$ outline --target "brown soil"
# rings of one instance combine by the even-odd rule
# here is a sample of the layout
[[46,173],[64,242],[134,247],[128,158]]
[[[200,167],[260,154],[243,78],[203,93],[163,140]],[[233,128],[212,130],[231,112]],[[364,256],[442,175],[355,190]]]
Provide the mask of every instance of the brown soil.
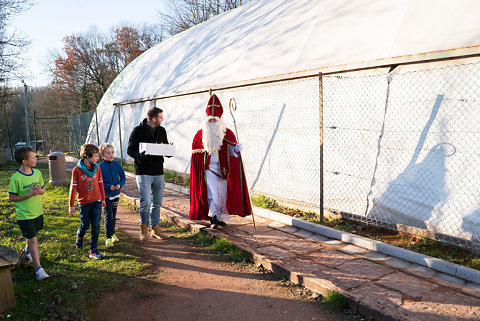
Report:
[[[309,293],[303,289],[289,283],[280,281],[278,276],[255,270],[252,265],[243,265],[226,262],[222,257],[207,252],[191,244],[188,239],[172,232],[168,232],[174,237],[164,240],[150,239],[147,244],[134,243],[142,248],[146,254],[145,260],[153,264],[151,282],[134,288],[128,288],[123,291],[104,294],[99,303],[96,319],[117,321],[126,320],[180,320],[184,321],[203,320],[229,320],[330,320],[334,321],[353,320],[351,316],[341,313],[333,313],[327,310],[323,304],[309,297]],[[138,238],[138,214],[125,207],[119,207],[117,227],[134,238]]]

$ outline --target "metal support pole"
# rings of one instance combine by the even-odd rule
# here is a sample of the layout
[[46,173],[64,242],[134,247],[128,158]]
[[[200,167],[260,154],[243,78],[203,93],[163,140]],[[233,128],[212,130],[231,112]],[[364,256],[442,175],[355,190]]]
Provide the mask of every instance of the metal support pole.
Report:
[[324,166],[323,147],[324,143],[323,126],[323,74],[319,72],[319,121],[320,155],[320,212],[320,221],[323,222],[324,220]]
[[121,161],[122,166],[124,162],[123,155],[122,139],[121,132],[121,123],[120,106],[116,105],[115,106],[117,109],[118,113],[118,117],[119,135],[120,153]]
[[28,110],[28,95],[27,90],[28,92],[28,87],[26,83],[24,82],[23,81],[24,87],[25,105],[25,118],[26,136],[26,146],[30,146],[30,135],[29,131]]
[[8,143],[11,153],[11,159],[14,160],[14,152],[12,146],[12,140],[11,140],[9,128],[8,123],[7,113],[6,108],[4,111],[6,127],[7,129],[8,140],[9,144]]
[[97,146],[99,146],[100,145],[99,138],[98,124],[97,109],[95,109],[95,114],[96,126],[97,142]]
[[36,128],[36,111],[32,112],[34,113],[34,123],[33,121],[34,129],[34,135],[35,147],[35,151],[38,152],[37,147],[38,139],[37,141]]

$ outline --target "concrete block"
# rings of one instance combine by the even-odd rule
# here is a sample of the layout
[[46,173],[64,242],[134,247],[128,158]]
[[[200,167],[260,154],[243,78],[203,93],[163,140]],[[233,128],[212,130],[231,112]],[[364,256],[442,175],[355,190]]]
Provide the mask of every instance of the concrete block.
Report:
[[344,232],[325,226],[321,225],[316,225],[314,231],[317,235],[318,234],[332,238],[337,240],[341,240],[342,239],[342,235]]
[[307,239],[309,239],[313,241],[320,242],[324,242],[328,240],[328,238],[324,236],[316,234],[312,234],[312,236]]
[[189,195],[190,193],[190,189],[182,186],[170,183],[165,183],[165,188],[179,192],[183,194]]
[[302,238],[308,238],[312,236],[313,234],[312,232],[301,229],[302,230],[297,230],[299,231],[292,233],[295,235]]
[[467,267],[459,265],[456,270],[456,272],[455,276],[471,282],[476,282],[474,283],[480,284],[480,271]]
[[294,226],[301,229],[312,232],[315,232],[315,226],[319,224],[312,223],[301,219],[293,218],[292,221],[292,226]]
[[286,227],[286,225],[282,223],[274,221],[270,223],[267,226],[272,228],[276,228],[277,229]]
[[324,243],[331,246],[335,246],[336,247],[340,246],[344,247],[343,246],[346,244],[341,241],[337,240],[327,240],[329,241],[325,241]]
[[404,249],[391,245],[380,242],[375,242],[376,250],[382,253],[399,258],[415,263],[432,268],[438,271],[455,276],[457,265],[455,264],[431,257],[418,253]]
[[281,229],[281,230],[286,232],[293,233],[298,231],[298,228],[291,226],[286,226],[282,228]]
[[367,249],[354,245],[350,244],[341,248],[340,251],[350,254],[354,255],[355,254],[362,254],[368,251]]
[[385,264],[398,269],[406,269],[412,265],[413,263],[410,262],[405,260],[393,257],[390,257],[386,259],[382,262]]
[[374,250],[375,248],[375,244],[374,246],[375,241],[372,240],[367,238],[349,233],[344,233],[342,234],[342,238],[341,240],[347,243],[350,243],[355,245],[360,246],[369,250]]
[[433,278],[438,272],[435,270],[428,267],[424,266],[414,263],[413,263],[406,269],[411,273],[417,275],[419,275],[425,278]]
[[377,261],[383,261],[390,257],[386,255],[385,254],[374,251],[370,251],[363,253],[363,255],[366,258],[370,260]]
[[[463,287],[467,284],[466,283],[465,280],[459,278],[445,273],[437,273],[434,280],[446,286]],[[447,283],[446,283],[442,281],[447,281]]]

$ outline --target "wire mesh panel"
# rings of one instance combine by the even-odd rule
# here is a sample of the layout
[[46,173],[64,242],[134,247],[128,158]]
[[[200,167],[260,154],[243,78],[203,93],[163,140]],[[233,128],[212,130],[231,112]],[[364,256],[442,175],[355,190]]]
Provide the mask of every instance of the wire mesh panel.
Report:
[[[89,130],[91,123],[96,127],[97,125],[94,117],[95,115],[95,111],[92,111],[84,113],[68,116],[68,132],[69,150],[73,152],[79,152],[81,145],[85,143]],[[96,128],[95,130],[95,138],[96,136]],[[92,141],[95,145],[97,143]]]
[[323,76],[323,88],[324,158],[324,206],[334,211],[345,212],[363,216],[366,210],[367,202],[367,196],[370,190],[376,161],[378,140],[382,127],[385,107],[387,87],[386,70],[381,70],[366,76],[361,73],[356,73],[328,76]]
[[425,70],[415,70],[411,67],[403,67],[392,75],[384,132],[381,142],[378,165],[369,205],[367,216],[387,222],[402,224],[429,231],[437,238],[455,243],[459,239],[467,239],[478,243],[480,234],[479,221],[480,172],[479,153],[474,150],[480,140],[480,129],[478,111],[480,100],[480,61],[462,64],[425,66]]
[[306,203],[313,208],[319,208],[320,196],[320,178],[319,163],[320,153],[319,120],[319,94],[318,89],[319,81],[317,77],[251,86],[220,91],[216,92],[225,107],[224,116],[229,128],[234,129],[233,119],[228,110],[228,105],[231,98],[235,100],[238,109],[234,114],[238,131],[239,141],[244,143],[243,154],[249,188],[254,191],[262,194],[271,195],[278,199],[283,199],[300,203]]
[[480,120],[478,113],[480,98],[480,59],[405,66],[383,75],[358,76],[345,74],[340,77],[330,76],[324,77],[325,187],[325,206],[335,211],[352,214],[351,218],[389,227],[395,226],[410,233],[426,236],[464,246],[473,246],[480,241],[480,163],[480,155],[475,148],[480,139]]

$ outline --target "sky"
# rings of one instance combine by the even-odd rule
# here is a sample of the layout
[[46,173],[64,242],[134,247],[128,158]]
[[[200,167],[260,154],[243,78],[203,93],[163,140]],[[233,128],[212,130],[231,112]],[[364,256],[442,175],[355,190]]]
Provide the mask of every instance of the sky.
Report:
[[[26,60],[25,81],[28,86],[36,87],[48,85],[50,80],[47,68],[49,52],[56,50],[60,52],[63,47],[62,40],[65,36],[88,31],[91,26],[96,26],[100,32],[108,32],[110,28],[124,22],[135,24],[151,24],[160,22],[159,11],[165,12],[167,0],[36,0],[35,5],[11,21],[11,27],[20,32],[30,40],[31,44],[24,56]],[[13,86],[22,86],[21,80],[12,83]]]

